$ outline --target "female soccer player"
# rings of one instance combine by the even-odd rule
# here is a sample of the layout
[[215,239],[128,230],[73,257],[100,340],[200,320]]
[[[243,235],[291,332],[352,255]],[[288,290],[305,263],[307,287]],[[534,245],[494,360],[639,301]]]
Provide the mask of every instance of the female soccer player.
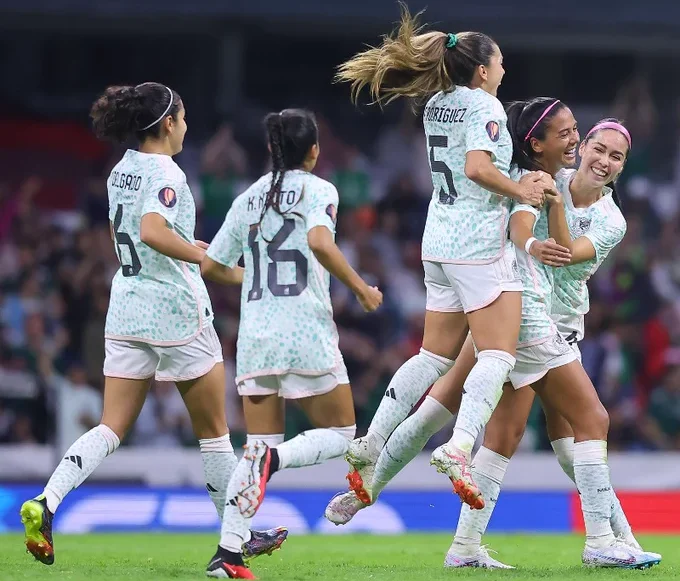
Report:
[[[135,136],[139,143],[138,150],[129,149],[111,173],[108,181],[111,233],[121,266],[113,280],[105,330],[106,354],[104,364],[105,386],[102,422],[77,440],[68,450],[40,496],[23,504],[20,514],[26,530],[26,546],[36,559],[50,566],[54,561],[51,518],[67,493],[81,484],[109,454],[114,452],[135,421],[146,398],[151,379],[175,382],[186,404],[201,451],[207,488],[221,519],[226,497],[226,488],[237,461],[230,442],[225,413],[225,380],[220,343],[212,325],[213,309],[199,269],[207,245],[194,239],[195,205],[184,174],[171,158],[181,151],[186,130],[185,109],[180,96],[166,85],[150,82],[135,86],[110,86],[91,108],[95,134],[100,138],[122,143]],[[255,535],[245,550],[251,557],[281,545],[288,531],[281,529]],[[233,269],[231,283],[239,284],[244,276],[241,269]]]
[[419,353],[404,364],[393,377],[365,437],[354,440],[348,453],[350,485],[364,502],[371,503],[373,467],[387,438],[431,384],[451,368],[470,330],[479,351],[477,362],[465,383],[466,398],[455,431],[453,457],[457,492],[468,502],[474,502],[479,494],[470,477],[468,464],[472,447],[481,427],[489,420],[492,409],[486,402],[497,402],[509,373],[515,365],[515,349],[520,325],[522,284],[517,271],[515,251],[507,236],[511,200],[541,206],[545,190],[553,187],[552,180],[536,172],[518,183],[508,177],[513,145],[506,127],[506,115],[496,95],[504,73],[500,48],[490,37],[478,32],[449,33],[423,32],[404,6],[397,35],[385,38],[382,45],[357,54],[339,67],[338,80],[351,83],[354,100],[365,86],[380,105],[400,97],[429,98],[423,116],[434,188],[422,243],[427,298],[423,344]]
[[[605,120],[594,127],[581,145],[582,164],[578,171],[568,170],[557,175],[558,186],[564,197],[573,256],[570,265],[556,270],[552,309],[558,329],[564,337],[582,338],[583,318],[588,309],[587,279],[593,274],[625,233],[625,220],[615,203],[611,186],[622,170],[630,145],[630,137],[624,127],[614,120]],[[532,390],[510,388],[505,393],[487,428],[484,444],[475,457],[473,472],[487,500],[486,506],[480,511],[462,511],[455,539],[446,557],[446,565],[452,567],[466,566],[500,568],[508,567],[490,557],[480,543],[495,504],[509,459],[516,449],[524,430],[533,398]],[[661,555],[643,552],[633,535],[616,495],[612,491],[608,500],[597,499],[600,492],[609,492],[608,482],[594,486],[586,477],[587,486],[578,486],[582,496],[588,538],[583,555],[584,563],[596,566],[645,567],[660,563]],[[424,446],[425,442],[452,417],[446,408],[455,411],[459,405],[465,369],[472,366],[473,349],[471,345],[459,359],[453,371],[437,383],[423,406],[395,431],[378,463],[375,480],[389,480]],[[568,406],[547,402],[543,396],[550,438],[561,465],[572,480],[579,481],[579,474],[602,480],[605,464],[600,450],[607,445],[602,441],[585,440],[574,445],[574,430],[564,416]],[[360,506],[358,500],[346,493],[336,498],[326,513],[336,521],[346,522]],[[566,375],[556,381],[554,370],[542,371],[545,381],[535,380],[540,394],[563,389]],[[520,117],[516,121],[520,136],[533,121]],[[529,244],[532,254],[537,258],[536,240]],[[564,373],[571,367],[581,367],[574,363],[559,369]],[[543,151],[548,142],[534,144]],[[582,413],[588,413],[588,403],[583,403]],[[518,359],[524,350],[518,348]],[[531,157],[540,159],[538,152]],[[515,386],[525,383],[520,379]],[[399,463],[390,459],[397,456]]]
[[[239,259],[243,256],[245,267],[237,348],[237,386],[243,398],[248,437],[243,458],[230,482],[219,547],[206,572],[212,577],[254,578],[242,561],[241,548],[249,523],[263,500],[267,481],[277,470],[312,465],[345,454],[356,430],[353,401],[347,373],[339,347],[329,291],[330,273],[352,290],[365,311],[372,312],[382,304],[382,292],[367,285],[348,263],[334,242],[338,201],[337,189],[330,183],[311,174],[319,156],[318,129],[314,115],[306,110],[289,109],[267,115],[265,122],[273,169],[237,198],[201,264],[204,276],[229,285],[237,276]],[[284,405],[283,400],[296,399],[315,428],[284,442]]]

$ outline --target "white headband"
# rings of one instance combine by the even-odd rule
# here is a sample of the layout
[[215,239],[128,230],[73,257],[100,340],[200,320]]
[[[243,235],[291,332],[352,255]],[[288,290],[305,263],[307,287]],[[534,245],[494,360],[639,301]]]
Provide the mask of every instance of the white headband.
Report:
[[140,131],[144,131],[150,128],[158,123],[165,118],[173,104],[174,97],[171,89],[168,86],[164,87],[168,90],[170,97],[170,101],[167,107],[160,117],[145,127],[138,130]]

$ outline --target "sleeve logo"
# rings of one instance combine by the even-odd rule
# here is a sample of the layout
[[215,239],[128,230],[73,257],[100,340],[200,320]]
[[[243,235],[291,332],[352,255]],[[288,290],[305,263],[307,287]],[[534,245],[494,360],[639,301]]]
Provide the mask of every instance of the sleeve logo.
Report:
[[494,121],[489,121],[486,125],[486,131],[491,141],[495,143],[499,140],[500,136],[500,128],[498,123]]
[[336,207],[332,204],[329,204],[326,209],[326,214],[330,217],[334,224],[336,223],[337,217],[337,211]]
[[165,187],[160,190],[158,194],[159,201],[168,208],[171,208],[175,206],[177,201],[175,190],[169,187]]

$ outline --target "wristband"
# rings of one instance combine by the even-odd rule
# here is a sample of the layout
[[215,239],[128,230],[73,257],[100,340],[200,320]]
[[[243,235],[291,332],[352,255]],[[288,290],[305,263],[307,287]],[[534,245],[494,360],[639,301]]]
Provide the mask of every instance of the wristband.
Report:
[[524,248],[526,253],[529,254],[530,254],[530,248],[533,243],[534,242],[538,240],[534,237],[532,237],[527,240],[527,241]]

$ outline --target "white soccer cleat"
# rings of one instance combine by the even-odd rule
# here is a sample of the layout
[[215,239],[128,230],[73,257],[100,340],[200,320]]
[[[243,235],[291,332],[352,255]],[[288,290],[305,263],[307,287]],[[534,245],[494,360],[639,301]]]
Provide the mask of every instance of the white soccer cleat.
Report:
[[324,514],[325,518],[336,525],[343,525],[349,522],[359,511],[368,506],[357,497],[356,493],[352,491],[342,492],[337,494],[331,499],[326,508]]
[[252,518],[255,514],[263,501],[269,476],[271,460],[271,453],[269,447],[261,441],[257,441],[246,444],[243,457],[237,465],[232,478],[238,485],[238,491],[236,497],[237,506],[242,516],[246,518]]
[[484,509],[485,503],[481,492],[474,482],[470,469],[470,455],[457,448],[447,443],[435,449],[432,454],[430,464],[436,467],[437,471],[447,475],[453,484],[454,491],[460,498],[465,503],[474,509]]
[[489,550],[484,546],[479,546],[474,555],[464,556],[454,554],[450,548],[445,558],[444,568],[458,568],[467,567],[493,569],[515,569],[515,567],[505,564],[493,558],[489,554]]
[[661,556],[653,553],[648,553],[631,546],[626,542],[620,539],[615,539],[610,545],[599,548],[593,548],[586,545],[583,552],[582,561],[585,566],[607,568],[645,569],[653,566],[659,564],[661,560]]
[[372,488],[373,477],[375,469],[375,465],[380,454],[379,450],[372,439],[368,437],[354,439],[350,445],[345,457],[350,466],[350,470],[346,477],[349,482],[349,487],[356,495],[358,499],[366,505],[370,505],[373,501]]
[[635,537],[631,534],[627,536],[620,535],[622,536],[617,537],[624,543],[628,546],[639,551],[647,554],[651,559],[656,559],[660,562],[662,558],[662,555],[657,553],[646,551],[643,549]]

